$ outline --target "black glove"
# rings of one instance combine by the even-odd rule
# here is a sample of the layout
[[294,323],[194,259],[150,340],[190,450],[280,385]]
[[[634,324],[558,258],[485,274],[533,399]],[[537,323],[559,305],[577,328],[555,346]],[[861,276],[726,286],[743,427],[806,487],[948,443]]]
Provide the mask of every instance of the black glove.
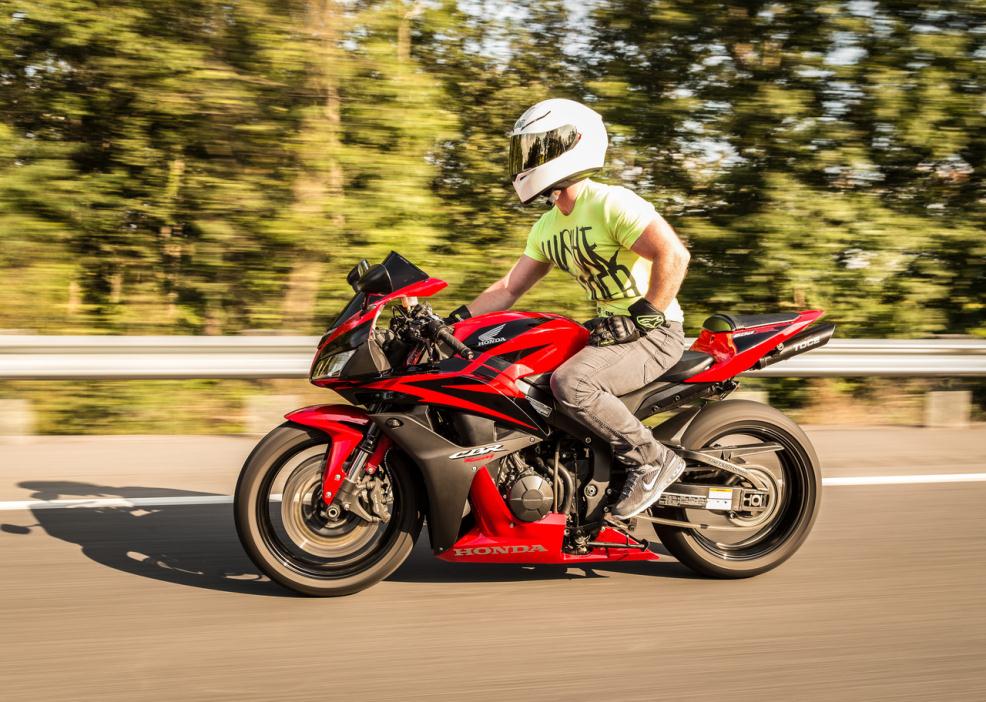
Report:
[[640,298],[628,307],[629,314],[637,328],[645,333],[665,325],[667,321],[663,312],[652,305],[649,301],[644,298]]
[[450,326],[459,321],[461,321],[472,317],[471,313],[466,305],[461,305],[461,306],[452,311],[444,320],[445,324]]
[[629,316],[610,316],[599,321],[590,333],[590,345],[600,347],[631,342],[640,338],[640,332]]
[[590,342],[593,346],[605,346],[632,342],[640,338],[641,334],[666,324],[666,320],[664,314],[645,299],[641,298],[628,307],[629,316],[620,315],[603,318],[591,329]]

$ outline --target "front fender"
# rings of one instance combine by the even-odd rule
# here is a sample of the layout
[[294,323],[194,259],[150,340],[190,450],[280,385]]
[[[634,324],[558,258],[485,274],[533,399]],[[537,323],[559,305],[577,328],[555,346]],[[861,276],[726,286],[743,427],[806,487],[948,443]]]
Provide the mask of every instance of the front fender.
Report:
[[361,408],[350,405],[333,404],[331,405],[315,405],[296,410],[284,415],[286,419],[295,423],[329,432],[332,427],[336,427],[341,423],[350,425],[365,426],[369,424],[369,414]]
[[294,423],[313,428],[323,432],[329,436],[331,440],[323,473],[323,500],[328,505],[333,501],[346,474],[343,468],[346,460],[363,438],[370,421],[367,413],[358,407],[338,404],[312,406],[293,411],[285,415],[286,419]]

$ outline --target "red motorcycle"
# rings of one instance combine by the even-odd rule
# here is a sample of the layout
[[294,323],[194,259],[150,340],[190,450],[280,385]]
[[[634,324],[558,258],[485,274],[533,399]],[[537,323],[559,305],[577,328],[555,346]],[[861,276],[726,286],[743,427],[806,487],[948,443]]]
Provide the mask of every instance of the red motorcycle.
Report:
[[[685,458],[688,468],[651,509],[625,522],[610,518],[607,506],[618,497],[626,473],[606,442],[556,410],[549,386],[550,373],[589,342],[587,327],[557,314],[507,311],[481,315],[448,325],[417,299],[435,294],[446,286],[394,252],[377,266],[361,261],[346,278],[356,293],[321,339],[310,373],[311,383],[334,390],[351,404],[320,405],[297,410],[260,442],[244,464],[234,496],[237,533],[252,560],[270,579],[304,594],[326,596],[354,593],[392,574],[409,555],[426,517],[431,547],[438,558],[451,562],[578,565],[659,559],[639,532],[651,527],[668,551],[699,574],[725,578],[750,577],[776,567],[794,553],[809,533],[820,506],[821,480],[817,456],[804,432],[789,418],[767,405],[743,400],[721,401],[738,386],[734,377],[825,344],[834,332],[834,324],[812,326],[822,311],[752,315],[716,314],[708,318],[695,344],[660,379],[621,398],[639,419],[674,412],[654,427],[654,436]],[[393,312],[386,329],[378,322],[388,305]]]

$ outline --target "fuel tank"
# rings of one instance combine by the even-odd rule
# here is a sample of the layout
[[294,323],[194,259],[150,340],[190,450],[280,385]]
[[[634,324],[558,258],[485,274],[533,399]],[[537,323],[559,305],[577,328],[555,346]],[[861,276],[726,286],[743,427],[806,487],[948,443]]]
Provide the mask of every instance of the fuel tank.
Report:
[[507,311],[481,315],[458,322],[454,328],[455,336],[469,347],[479,356],[499,361],[498,365],[503,364],[503,373],[511,379],[551,372],[580,350],[588,343],[589,333],[582,325],[568,318],[555,314]]

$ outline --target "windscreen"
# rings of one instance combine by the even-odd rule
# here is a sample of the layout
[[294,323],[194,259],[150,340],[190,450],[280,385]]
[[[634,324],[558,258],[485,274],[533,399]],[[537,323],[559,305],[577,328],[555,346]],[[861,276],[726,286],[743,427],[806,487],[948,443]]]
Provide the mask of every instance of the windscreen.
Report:
[[[427,274],[398,253],[391,251],[382,262],[383,267],[388,271],[395,292],[412,284],[429,279]],[[354,315],[359,313],[363,309],[367,293],[357,292],[328,327],[328,331],[332,331]]]

